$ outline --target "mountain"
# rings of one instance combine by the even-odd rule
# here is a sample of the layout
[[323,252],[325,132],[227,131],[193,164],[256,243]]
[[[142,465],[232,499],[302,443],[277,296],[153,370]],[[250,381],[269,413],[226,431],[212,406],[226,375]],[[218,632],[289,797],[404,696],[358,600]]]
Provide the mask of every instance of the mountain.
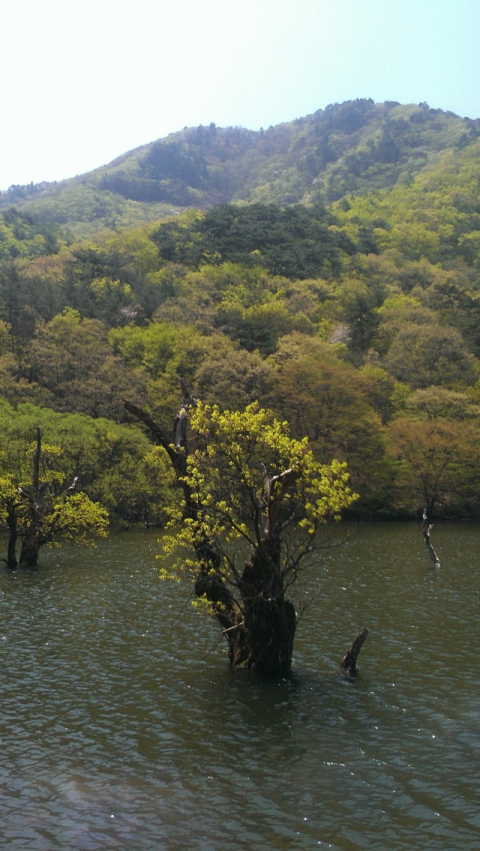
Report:
[[185,129],[120,156],[111,163],[86,174],[61,182],[11,187],[0,195],[0,211],[13,207],[69,229],[76,236],[157,220],[190,207],[208,209],[222,203],[274,203],[278,205],[315,202],[330,203],[349,195],[354,196],[410,183],[415,176],[435,165],[447,151],[455,157],[480,137],[480,120],[463,119],[451,113],[429,108],[427,104],[401,105],[395,102],[376,104],[369,98],[331,105],[303,118],[255,132],[241,127],[217,128],[214,124]]
[[[122,398],[147,408],[166,430],[178,405],[178,375],[196,399],[242,409],[255,400],[277,413],[297,438],[309,437],[317,458],[328,464],[333,457],[349,463],[352,490],[362,495],[354,510],[371,517],[413,516],[417,510],[448,516],[480,517],[480,123],[428,108],[362,100],[333,106],[305,118],[256,133],[240,128],[189,128],[130,153],[93,172],[62,183],[12,188],[0,197],[0,404],[5,422],[25,424],[23,442],[27,453],[33,424],[44,423],[45,438],[57,442],[48,431],[52,416],[73,416],[75,458],[81,443],[84,467],[74,466],[68,477],[81,474],[92,499],[108,506],[121,522],[162,522],[168,481],[157,453],[130,449],[135,433],[117,431],[103,419],[123,420]],[[19,453],[0,447],[0,479],[18,468]],[[63,458],[74,449],[62,426],[61,446]],[[8,445],[16,446],[11,424],[4,435]],[[91,457],[98,470],[92,478]]]

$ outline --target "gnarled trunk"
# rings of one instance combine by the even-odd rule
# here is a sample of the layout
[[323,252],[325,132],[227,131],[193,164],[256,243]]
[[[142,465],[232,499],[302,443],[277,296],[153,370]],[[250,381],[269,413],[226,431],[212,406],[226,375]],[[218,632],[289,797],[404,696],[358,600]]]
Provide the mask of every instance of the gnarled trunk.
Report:
[[270,576],[271,566],[256,550],[246,563],[239,589],[241,594],[240,605],[236,602],[228,588],[210,572],[200,572],[195,583],[196,597],[207,599],[228,643],[230,663],[232,667],[252,669],[264,673],[288,673],[291,667],[294,639],[297,621],[294,606],[285,596],[282,587],[272,588],[275,584],[275,577]]
[[291,665],[296,624],[296,614],[293,604],[285,597],[283,580],[280,567],[280,540],[278,536],[267,532],[262,541],[245,564],[239,587],[243,603],[245,630],[248,636],[247,647],[247,657],[240,662],[250,668],[264,672],[289,672]]
[[33,533],[29,534],[27,533],[22,542],[19,563],[21,567],[36,567],[38,563],[39,550],[43,542],[42,535]]
[[248,655],[243,664],[247,667],[263,673],[288,673],[291,667],[294,639],[296,627],[296,615],[294,607],[291,601],[282,596],[278,598],[268,598],[259,593],[256,597],[245,600],[245,624],[248,637]]
[[36,433],[36,442],[33,457],[32,491],[27,496],[29,508],[29,521],[23,537],[19,561],[20,566],[31,567],[37,566],[40,547],[46,542],[43,525],[44,506],[40,498],[40,488],[39,473],[41,450],[41,431],[37,426]]

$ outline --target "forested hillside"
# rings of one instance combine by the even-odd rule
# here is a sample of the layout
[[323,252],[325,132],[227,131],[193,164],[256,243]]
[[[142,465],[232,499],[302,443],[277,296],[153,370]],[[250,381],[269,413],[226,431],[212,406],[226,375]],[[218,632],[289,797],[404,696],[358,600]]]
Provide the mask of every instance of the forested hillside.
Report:
[[[66,478],[78,475],[88,496],[107,506],[115,523],[161,524],[171,495],[169,475],[161,455],[123,412],[123,397],[148,409],[169,430],[179,402],[178,375],[194,396],[223,407],[243,408],[255,399],[288,421],[294,437],[308,435],[319,461],[347,460],[353,489],[361,495],[350,511],[373,518],[413,516],[425,506],[439,516],[480,516],[480,124],[427,108],[356,100],[263,132],[208,127],[186,130],[137,151],[96,172],[58,186],[16,187],[3,194],[0,218],[0,393],[1,397],[0,474],[14,475],[39,423],[49,443],[60,448],[54,462]],[[81,222],[93,232],[81,239],[73,235]],[[111,225],[95,234],[98,223]],[[136,219],[136,226],[117,227]]]
[[91,173],[57,183],[13,187],[0,194],[0,210],[14,206],[67,227],[76,235],[86,235],[107,227],[132,226],[192,207],[208,209],[221,203],[258,202],[282,205],[303,202],[331,203],[350,193],[359,193],[408,183],[418,174],[438,162],[445,151],[455,155],[468,147],[480,136],[480,123],[430,108],[426,104],[403,106],[394,102],[376,104],[371,100],[363,99],[330,106],[304,118],[256,132],[239,127],[219,128],[215,126],[188,128],[126,154]]

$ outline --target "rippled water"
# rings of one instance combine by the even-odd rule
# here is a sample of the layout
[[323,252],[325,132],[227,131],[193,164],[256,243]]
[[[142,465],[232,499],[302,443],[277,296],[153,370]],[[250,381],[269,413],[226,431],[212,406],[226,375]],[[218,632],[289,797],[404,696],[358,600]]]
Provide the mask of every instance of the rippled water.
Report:
[[[184,607],[188,590],[158,581],[155,533],[114,535],[93,551],[65,549],[44,554],[40,571],[0,575],[1,703],[0,726],[0,849],[21,849],[106,849],[222,851],[329,848],[344,851],[476,851],[480,846],[480,724],[478,636],[480,526],[459,524],[434,527],[434,542],[444,567],[434,572],[416,524],[362,526],[351,541],[314,567],[298,598],[298,606],[320,586],[322,590],[306,610],[297,633],[294,678],[262,682],[251,675],[230,673],[221,645],[201,661],[218,637],[213,623]],[[366,623],[372,631],[360,655],[358,679],[349,682],[336,674],[336,667],[354,636]]]

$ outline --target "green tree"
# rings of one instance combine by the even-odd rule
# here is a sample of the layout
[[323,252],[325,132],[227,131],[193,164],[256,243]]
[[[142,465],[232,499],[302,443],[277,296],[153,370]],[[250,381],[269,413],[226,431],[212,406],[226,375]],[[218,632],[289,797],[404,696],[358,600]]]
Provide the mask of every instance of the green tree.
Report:
[[378,308],[382,304],[384,293],[382,286],[369,286],[362,281],[349,279],[341,285],[339,300],[342,308],[341,318],[348,323],[350,330],[350,346],[355,354],[364,355],[370,346],[371,340],[379,322]]
[[[40,547],[56,542],[60,539],[86,544],[93,535],[106,536],[108,527],[108,513],[97,503],[93,503],[83,492],[76,492],[76,478],[67,486],[64,475],[57,465],[60,448],[41,444],[41,430],[37,427],[35,445],[25,454],[31,454],[31,480],[24,480],[9,474],[0,477],[0,523],[6,523],[8,530],[7,566],[13,570],[17,565],[33,567],[37,565]],[[20,558],[17,563],[16,546],[17,538],[21,538]]]
[[[404,330],[406,326],[411,325],[421,326],[426,325],[437,325],[439,316],[433,311],[422,305],[417,298],[396,292],[387,298],[378,312],[380,322],[372,341],[373,348],[381,355],[385,357],[400,331]],[[418,327],[419,335],[422,329]]]
[[221,408],[227,399],[230,407],[242,409],[255,401],[262,403],[271,396],[272,366],[256,352],[252,353],[238,349],[233,349],[225,352],[220,356],[210,358],[203,361],[196,373],[194,385],[196,395],[209,404],[218,404]]
[[372,382],[346,361],[344,347],[326,343],[318,339],[292,333],[281,340],[276,355],[272,357],[272,387],[269,404],[281,418],[287,419],[295,436],[307,435],[318,460],[327,464],[335,457],[348,464],[352,485],[361,495],[356,507],[369,512],[384,511],[388,500],[389,472],[385,457],[383,431],[380,418],[370,403],[369,395],[376,392]]
[[340,270],[343,254],[353,254],[356,245],[339,229],[330,227],[336,221],[321,204],[308,207],[298,204],[283,210],[273,204],[254,203],[246,206],[222,204],[207,212],[204,217],[193,222],[187,230],[182,222],[170,222],[160,225],[157,231],[152,233],[152,238],[158,247],[160,256],[165,260],[197,265],[215,258],[220,262],[229,261],[250,266],[262,266],[275,275],[279,274],[291,279],[315,277],[325,270]]
[[[20,404],[16,409],[0,398],[0,476],[9,477],[14,482],[28,484],[31,478],[31,440],[38,425],[41,430],[44,449],[43,458],[67,484],[77,477],[76,492],[80,491],[107,509],[112,524],[124,527],[133,525],[152,526],[165,524],[167,517],[167,506],[171,496],[171,471],[164,453],[152,446],[136,425],[119,424],[102,418],[94,419],[83,414],[58,413],[45,407],[40,408],[31,404]],[[46,447],[55,447],[55,455],[46,455]]]
[[117,418],[121,411],[121,400],[128,392],[132,395],[138,389],[144,394],[145,378],[138,370],[127,370],[120,359],[115,357],[107,339],[106,329],[99,320],[80,318],[78,311],[68,308],[62,314],[58,315],[48,324],[41,323],[28,350],[30,365],[29,375],[41,393],[48,394],[49,405],[59,411],[81,412],[92,416]]
[[[289,435],[287,426],[254,403],[242,412],[225,411],[197,404],[187,397],[176,421],[174,444],[147,414],[131,405],[125,407],[147,425],[157,441],[167,452],[181,487],[182,498],[178,502],[170,524],[171,534],[163,539],[164,561],[163,576],[178,577],[178,572],[185,572],[193,579],[196,597],[207,604],[228,639],[230,664],[268,672],[286,672],[290,667],[297,620],[294,606],[286,594],[310,556],[322,543],[316,536],[330,520],[339,519],[341,511],[357,497],[349,490],[346,465],[336,461],[326,466],[316,462],[307,440],[296,440]],[[196,449],[189,455],[186,440],[186,423],[189,410],[192,430],[196,439]]]
[[220,360],[234,350],[234,344],[224,335],[217,333],[203,335],[190,326],[159,322],[149,324],[145,329],[132,326],[120,329],[112,329],[109,334],[109,339],[116,353],[120,355],[128,367],[141,368],[149,377],[146,396],[149,404],[157,417],[161,417],[162,425],[168,427],[164,420],[166,410],[175,408],[178,398],[178,374],[184,376],[185,380],[193,385],[195,381],[195,374],[205,360]]
[[385,360],[386,369],[400,381],[408,383],[414,388],[425,388],[431,385],[450,387],[464,387],[475,382],[476,376],[473,357],[465,345],[460,333],[454,329],[436,324],[419,325],[409,322],[398,334]]
[[480,476],[480,408],[465,395],[439,387],[431,387],[424,390],[418,390],[405,400],[403,410],[390,423],[388,429],[389,450],[396,463],[395,490],[396,506],[409,513],[426,507],[429,516],[434,514],[459,515],[475,515],[478,510],[478,483]]
[[251,352],[257,351],[264,356],[271,354],[275,351],[279,339],[289,333],[300,328],[307,331],[311,330],[312,326],[308,319],[301,315],[296,317],[289,313],[280,302],[272,300],[262,304],[256,304],[244,310],[233,304],[223,306],[216,318],[215,323],[221,331],[240,343],[241,347]]

